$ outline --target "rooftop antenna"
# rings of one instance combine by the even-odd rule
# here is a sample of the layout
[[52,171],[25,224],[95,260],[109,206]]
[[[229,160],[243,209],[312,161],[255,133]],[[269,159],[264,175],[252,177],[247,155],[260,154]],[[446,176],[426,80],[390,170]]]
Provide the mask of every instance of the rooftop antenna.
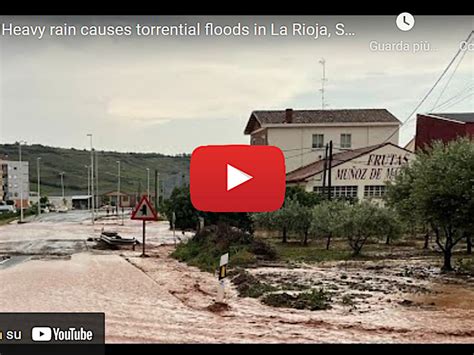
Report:
[[324,58],[323,58],[318,62],[322,65],[322,69],[321,88],[320,90],[321,94],[321,109],[324,110],[327,105],[325,102],[325,83],[327,82],[326,73],[326,68],[325,66],[326,62]]

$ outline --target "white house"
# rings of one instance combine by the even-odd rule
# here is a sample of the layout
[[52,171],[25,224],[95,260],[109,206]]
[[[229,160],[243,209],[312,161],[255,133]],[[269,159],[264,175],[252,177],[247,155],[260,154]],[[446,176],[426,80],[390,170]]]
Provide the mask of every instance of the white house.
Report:
[[334,154],[332,159],[331,172],[326,171],[326,184],[323,183],[324,171],[324,159],[306,165],[288,173],[286,178],[287,186],[301,185],[308,192],[313,191],[317,193],[323,193],[323,185],[328,186],[328,182],[331,181],[331,197],[339,197],[358,198],[359,200],[370,199],[381,199],[385,193],[386,183],[394,178],[399,172],[402,166],[410,162],[415,157],[414,153],[389,142],[387,142],[357,149],[344,151]]
[[352,150],[387,142],[398,145],[400,121],[386,109],[351,109],[329,110],[301,110],[285,109],[287,110],[263,111],[253,111],[247,123],[244,133],[250,136],[250,145],[273,145],[279,147],[285,155],[286,171],[290,172],[298,168],[321,159],[324,157],[325,144],[333,140],[333,154],[346,150]]

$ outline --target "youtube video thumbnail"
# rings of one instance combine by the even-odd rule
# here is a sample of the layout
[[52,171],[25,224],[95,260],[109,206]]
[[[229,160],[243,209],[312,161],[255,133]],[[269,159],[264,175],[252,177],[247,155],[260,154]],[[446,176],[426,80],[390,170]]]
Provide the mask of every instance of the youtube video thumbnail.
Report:
[[359,15],[119,16],[0,16],[0,354],[79,354],[103,354],[118,345],[128,344],[130,353],[139,353],[140,345],[191,344],[380,344],[429,346],[430,352],[440,343],[472,355],[474,339],[474,16],[433,16],[409,11],[388,15],[366,16]]

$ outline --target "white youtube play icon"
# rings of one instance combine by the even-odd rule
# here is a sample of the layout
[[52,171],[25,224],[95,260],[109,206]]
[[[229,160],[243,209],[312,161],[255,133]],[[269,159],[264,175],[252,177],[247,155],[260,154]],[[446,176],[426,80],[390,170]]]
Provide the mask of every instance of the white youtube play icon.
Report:
[[34,327],[31,332],[31,336],[33,341],[38,342],[46,342],[51,341],[52,337],[52,329],[49,327]]
[[227,164],[227,191],[229,191],[234,188],[252,179],[254,177],[250,175],[249,175],[229,164]]

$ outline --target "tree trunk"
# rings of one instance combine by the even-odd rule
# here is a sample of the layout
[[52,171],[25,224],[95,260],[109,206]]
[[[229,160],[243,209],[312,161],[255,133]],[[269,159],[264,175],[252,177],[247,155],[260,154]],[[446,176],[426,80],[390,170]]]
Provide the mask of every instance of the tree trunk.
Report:
[[388,235],[386,238],[386,243],[384,244],[389,245],[390,243],[390,238]]
[[329,250],[331,241],[332,233],[329,233],[327,237],[326,250]]
[[287,243],[287,228],[285,227],[283,227],[282,236],[282,243]]
[[451,258],[452,254],[451,249],[446,249],[444,252],[444,265],[443,263],[442,271],[452,271],[453,269],[451,263]]
[[353,250],[353,256],[358,256],[360,253],[361,247],[355,246],[355,248]]
[[466,237],[467,245],[467,254],[472,254],[472,239],[471,235],[467,235]]
[[424,237],[424,244],[423,249],[428,249],[429,245],[430,235],[429,233],[426,233]]
[[308,243],[308,231],[305,231],[304,234],[304,238],[303,245],[305,245],[305,247]]

